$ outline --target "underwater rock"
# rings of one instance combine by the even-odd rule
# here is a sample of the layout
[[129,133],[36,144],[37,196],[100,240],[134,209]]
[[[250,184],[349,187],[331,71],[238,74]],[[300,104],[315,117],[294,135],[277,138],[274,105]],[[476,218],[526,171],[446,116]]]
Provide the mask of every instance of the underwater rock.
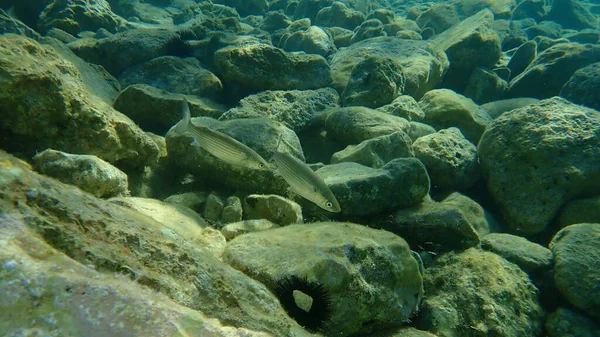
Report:
[[413,144],[414,156],[423,162],[426,168],[431,181],[432,190],[443,191],[456,191],[465,190],[471,187],[480,177],[480,172],[477,155],[476,147],[463,136],[459,129],[452,127],[453,128],[443,129],[435,133],[417,139]]
[[[0,237],[0,266],[3,277],[16,282],[0,282],[2,313],[14,313],[14,331],[30,328],[48,329],[47,320],[57,322],[52,331],[61,328],[78,336],[81,332],[74,322],[82,318],[85,332],[92,323],[82,316],[79,304],[95,309],[98,316],[113,320],[110,309],[118,304],[122,313],[131,312],[120,318],[124,323],[131,319],[131,336],[137,336],[140,326],[156,328],[155,323],[164,313],[170,313],[163,329],[180,335],[181,331],[172,330],[176,312],[183,311],[189,317],[198,317],[203,312],[220,321],[222,325],[231,326],[230,331],[258,330],[273,336],[311,336],[287,316],[277,300],[266,287],[219,260],[198,242],[189,240],[189,232],[175,223],[169,228],[170,222],[161,223],[137,211],[94,197],[75,188],[31,171],[27,164],[0,150],[0,202],[2,230]],[[207,322],[195,324],[187,318],[181,318],[177,326],[204,334]],[[26,256],[33,256],[37,265],[46,265],[35,274],[26,272],[25,267],[33,259]],[[201,234],[211,236],[217,244],[224,237],[213,229],[205,228]],[[99,331],[98,336],[114,333],[108,320]],[[73,312],[67,322],[63,321],[65,307]],[[17,270],[4,267],[12,260],[16,262]],[[148,298],[161,310],[152,312]],[[29,283],[22,284],[23,277],[27,277]],[[136,313],[143,313],[143,318],[137,318]],[[57,298],[65,298],[64,302],[57,302]],[[158,333],[150,330],[146,335]],[[135,280],[142,288],[129,280]],[[124,331],[120,328],[115,334]]]
[[350,44],[354,44],[364,40],[376,37],[385,36],[387,35],[384,29],[383,25],[379,20],[375,19],[370,19],[372,20],[367,20],[361,23],[361,25],[354,30],[354,34],[350,40]]
[[[600,45],[572,43],[563,43],[557,44],[539,53],[526,70],[509,82],[509,88],[507,93],[508,97],[521,97],[548,98],[559,94],[563,86],[577,70],[593,63],[600,62]],[[544,85],[539,85],[539,83],[544,83]]]
[[552,240],[549,246],[555,256],[554,265],[554,279],[557,287],[565,298],[574,306],[597,320],[600,319],[600,293],[597,288],[600,283],[600,223],[582,223],[567,226],[558,232]]
[[519,46],[511,57],[509,62],[507,65],[511,72],[511,76],[515,77],[524,71],[527,67],[536,57],[537,44],[534,39],[526,42]]
[[542,232],[567,201],[600,189],[600,125],[600,112],[571,103],[559,97],[556,97],[504,113],[489,124],[478,145],[478,152],[482,173],[487,183],[488,190],[496,201],[509,226],[514,230],[532,234]]
[[548,316],[545,325],[548,337],[563,337],[568,336],[589,337],[600,336],[600,325],[579,312],[568,308],[561,307],[559,308]]
[[432,38],[428,42],[444,51],[447,55],[450,65],[447,72],[444,76],[443,81],[445,87],[451,88],[460,91],[464,88],[465,82],[465,75],[470,73],[478,67],[487,68],[493,67],[500,58],[501,54],[500,38],[493,28],[494,16],[489,10],[485,9],[465,19],[464,20]]
[[225,200],[221,197],[215,193],[210,193],[207,197],[202,214],[203,214],[204,218],[212,222],[218,222],[225,206]]
[[409,129],[407,133],[412,140],[415,141],[419,138],[428,135],[436,133],[436,131],[432,126],[419,122],[412,121],[411,120]]
[[0,35],[0,45],[8,47],[0,49],[0,62],[4,70],[0,76],[0,109],[3,113],[0,122],[0,129],[3,135],[0,147],[8,151],[21,153],[30,157],[37,151],[48,148],[71,153],[94,155],[116,166],[139,168],[157,161],[159,150],[155,143],[131,120],[88,91],[77,68],[49,46],[44,46],[31,39],[12,34]]
[[211,72],[203,68],[200,63],[196,58],[182,58],[171,56],[162,56],[140,64],[131,67],[124,71],[118,78],[123,88],[135,84],[144,84],[173,93],[199,96],[215,100],[219,98],[223,91],[223,86],[220,80]]
[[222,233],[227,240],[231,240],[238,236],[249,233],[253,232],[264,231],[281,227],[274,223],[273,223],[266,219],[252,219],[233,223],[229,223],[224,226],[221,230]]
[[[181,112],[183,95],[173,94],[155,87],[144,84],[134,84],[125,88],[119,95],[114,102],[114,108],[128,116],[142,128],[148,131],[163,135],[180,120],[182,116]],[[207,98],[203,98],[195,96],[185,96],[190,108],[190,113],[192,117],[204,117],[219,118],[226,109],[223,105],[217,103]]]
[[417,326],[439,336],[456,337],[474,337],[490,334],[500,337],[527,336],[538,336],[542,333],[544,313],[538,301],[537,289],[531,282],[526,274],[515,265],[492,253],[472,248],[460,253],[449,253],[439,258],[425,270],[424,285],[427,296],[423,302]]
[[128,178],[126,174],[117,168],[97,157],[92,155],[76,155],[50,149],[46,149],[34,157],[35,169],[41,173],[59,180],[65,183],[73,185],[100,198],[104,198],[125,195],[129,195],[128,186]]
[[304,29],[298,29],[290,33],[284,34],[278,46],[289,52],[298,52],[302,51],[308,54],[316,54],[325,57],[335,52],[336,48],[332,37],[328,35],[323,28],[315,26],[310,26]]
[[112,12],[111,7],[108,1],[102,0],[92,2],[83,0],[65,0],[63,1],[54,1],[43,9],[39,15],[39,20],[35,26],[43,33],[45,33],[52,28],[59,28],[71,34],[76,35],[82,31],[96,31],[102,28],[113,33],[126,29],[130,25],[126,20]]
[[269,1],[265,0],[215,0],[214,3],[224,5],[236,9],[240,16],[257,15],[263,15],[268,11],[269,7]]
[[296,131],[301,129],[308,125],[313,116],[318,114],[328,108],[338,107],[339,97],[338,93],[332,88],[324,88],[315,90],[293,90],[285,91],[281,90],[271,91],[270,90],[247,96],[240,101],[238,106],[227,111],[218,119],[223,120],[249,118],[266,117],[277,121]]
[[521,108],[528,105],[538,103],[540,99],[525,97],[517,97],[519,98],[506,99],[489,102],[480,106],[487,111],[492,118],[496,118],[506,112],[514,109]]
[[456,249],[461,250],[476,246],[480,241],[480,237],[487,234],[497,226],[496,222],[491,218],[479,204],[469,198],[458,193],[453,193],[441,202],[436,202],[432,200],[427,200],[418,205],[394,212],[390,218],[378,220],[372,225],[391,231],[405,238],[412,246],[430,250],[437,253],[450,251]]
[[560,96],[564,97],[573,103],[585,105],[600,111],[600,62],[596,62],[577,70],[563,86],[560,92]]
[[331,75],[328,63],[322,56],[311,54],[289,53],[267,44],[260,43],[241,46],[232,46],[223,48],[217,51],[214,56],[214,62],[225,83],[236,85],[251,91],[272,90],[316,89],[328,86],[331,81]]
[[481,108],[470,99],[451,90],[445,89],[435,89],[426,93],[418,103],[425,113],[425,117],[423,122],[432,126],[437,129],[444,129],[452,127],[457,127],[467,139],[474,144],[477,144],[487,126],[492,119],[487,112]]
[[542,21],[546,13],[545,3],[544,0],[524,0],[519,2],[512,12],[512,20],[532,19],[538,22]]
[[448,1],[435,3],[417,16],[415,20],[421,28],[425,28],[429,27],[434,29],[437,34],[443,32],[452,26],[484,9],[490,10],[494,18],[499,19],[509,19],[511,16],[511,11],[516,5],[515,0],[452,0]]
[[251,194],[246,197],[244,201],[244,211],[246,219],[264,219],[269,221],[278,225],[284,226],[303,222],[302,210],[299,204],[278,195],[263,195]]
[[0,7],[0,34],[5,34],[10,33],[25,36],[37,40],[38,40],[42,37],[39,34],[21,21],[14,18],[2,9]]
[[376,109],[378,111],[384,112],[392,115],[404,118],[410,121],[422,121],[425,115],[425,114],[418,104],[418,103],[412,96],[406,95],[400,95],[391,102]]
[[344,149],[333,154],[331,161],[332,164],[344,162],[354,162],[366,166],[374,168],[380,168],[395,158],[414,157],[414,153],[411,138],[404,132],[398,131],[393,133],[366,140],[357,145],[349,145]]
[[487,251],[490,251],[500,256],[517,265],[527,273],[535,273],[550,270],[553,264],[553,256],[551,251],[547,248],[536,243],[530,241],[522,237],[505,233],[491,233],[481,238],[481,248]]
[[377,108],[390,103],[396,98],[404,93],[406,81],[402,66],[392,58],[386,57],[372,56],[374,57],[368,57],[356,64],[352,70],[349,80],[341,95],[342,105],[347,106],[362,106],[372,108]]
[[448,59],[445,53],[425,41],[406,40],[393,37],[376,37],[359,42],[340,50],[331,56],[329,60],[333,81],[332,85],[339,93],[347,86],[353,67],[366,58],[374,56],[391,58],[400,64],[406,77],[406,86],[405,93],[418,99],[428,91],[436,87],[449,66]]
[[505,93],[508,87],[507,82],[503,79],[494,71],[483,68],[476,68],[471,73],[468,79],[463,94],[479,104],[499,99],[505,96]]
[[[125,335],[132,337],[155,335],[167,336],[174,335],[199,335],[215,337],[268,337],[277,335],[239,327],[227,326],[201,312],[177,303],[171,299],[121,275],[98,272],[89,266],[71,259],[28,231],[22,219],[8,219],[9,215],[3,214],[2,223],[10,223],[10,227],[4,227],[0,243],[3,248],[0,252],[0,271],[3,280],[0,284],[0,301],[2,305],[2,332],[8,335],[35,335],[88,336],[92,337]],[[81,315],[82,309],[92,315]]]
[[232,223],[241,221],[243,216],[243,212],[242,203],[240,198],[236,196],[231,196],[226,199],[222,212],[219,219],[221,223]]
[[187,192],[185,193],[175,194],[168,197],[163,200],[163,202],[176,204],[187,207],[193,210],[197,213],[200,213],[204,204],[206,203],[207,196],[205,192]]
[[83,38],[72,42],[67,45],[76,55],[88,62],[101,65],[112,75],[118,77],[123,71],[132,66],[140,64],[163,55],[167,52],[167,47],[177,33],[163,29],[131,29],[103,39]]
[[561,209],[554,222],[561,228],[565,227],[572,224],[585,223],[600,223],[600,212],[597,211],[600,209],[600,195],[594,197],[574,200],[567,202]]
[[355,334],[368,335],[378,329],[402,326],[405,321],[417,308],[422,295],[422,281],[417,262],[412,256],[407,243],[401,238],[389,232],[371,229],[360,225],[349,223],[323,222],[319,223],[292,225],[268,231],[252,233],[237,237],[228,243],[224,257],[226,262],[274,288],[281,279],[293,276],[319,282],[328,294],[331,302],[331,314],[324,328],[325,334],[344,336]]
[[397,158],[392,160],[379,169],[370,168],[353,162],[349,162],[327,165],[316,171],[325,181],[337,199],[341,207],[341,214],[348,215],[365,216],[379,213],[385,210],[392,210],[403,207],[409,207],[421,203],[428,194],[430,186],[429,178],[424,165],[416,158]]
[[598,19],[594,14],[590,13],[589,9],[583,5],[580,1],[574,0],[554,0],[551,4],[549,12],[545,16],[545,20],[551,20],[560,24],[564,29],[574,29],[579,30],[587,28],[598,29]]
[[318,124],[324,126],[328,132],[328,136],[335,138],[339,142],[347,144],[357,144],[366,140],[400,131],[407,132],[410,126],[409,122],[405,119],[364,107],[356,106],[358,107],[347,107],[326,109],[322,114],[315,117],[312,124]]
[[44,37],[39,41],[45,45],[49,45],[62,56],[62,58],[70,62],[78,69],[81,74],[81,79],[87,90],[100,98],[107,104],[112,105],[114,101],[121,91],[121,87],[117,79],[110,74],[101,66],[89,63],[83,60],[76,55],[64,44],[54,39]]
[[358,11],[349,8],[343,3],[335,0],[331,6],[323,8],[318,12],[314,21],[316,25],[323,27],[341,27],[349,30],[353,30],[361,24],[365,19],[365,15]]

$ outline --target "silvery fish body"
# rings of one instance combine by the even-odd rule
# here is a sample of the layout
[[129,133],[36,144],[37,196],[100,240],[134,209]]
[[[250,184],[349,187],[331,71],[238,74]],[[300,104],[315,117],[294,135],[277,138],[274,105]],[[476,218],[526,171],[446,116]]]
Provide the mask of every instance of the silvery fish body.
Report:
[[325,210],[336,213],[341,211],[340,205],[334,195],[325,183],[322,178],[317,175],[308,165],[290,154],[277,151],[272,157],[277,167],[279,174],[287,181],[290,186],[292,191],[314,203]]
[[192,145],[201,147],[214,156],[230,164],[255,169],[267,170],[269,167],[268,163],[258,154],[253,150],[244,144],[225,134],[204,126],[199,126],[192,123],[188,102],[183,98],[182,119],[174,129],[179,134],[189,133],[194,139]]

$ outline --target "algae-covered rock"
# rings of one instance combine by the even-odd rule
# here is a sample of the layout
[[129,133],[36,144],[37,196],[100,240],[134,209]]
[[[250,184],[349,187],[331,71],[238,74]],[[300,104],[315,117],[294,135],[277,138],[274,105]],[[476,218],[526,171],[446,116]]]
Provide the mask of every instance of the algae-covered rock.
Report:
[[97,157],[92,155],[76,155],[49,149],[48,149],[36,155],[33,159],[35,163],[37,171],[57,179],[65,183],[74,185],[98,197],[110,197],[129,194],[128,187],[128,178],[126,174],[117,168]]
[[341,214],[348,215],[356,215],[361,216],[380,213],[385,210],[391,210],[401,207],[409,207],[421,203],[428,194],[430,186],[430,182],[425,167],[417,158],[395,158],[377,170],[356,163],[346,162],[324,166],[317,171],[325,180],[341,205]]
[[452,127],[417,139],[413,144],[415,157],[422,161],[426,168],[431,180],[432,187],[437,190],[455,191],[469,189],[480,177],[480,173],[476,150],[476,147],[463,136],[459,129]]
[[567,201],[600,189],[600,113],[594,110],[573,104],[561,98],[556,97],[504,113],[489,124],[478,145],[478,152],[482,173],[487,182],[488,190],[498,204],[509,226],[514,229],[527,233],[538,233],[544,230]]
[[280,226],[265,219],[253,219],[232,223],[226,224],[221,230],[222,233],[227,240],[231,240],[240,235],[255,232],[269,230],[280,227]]
[[87,91],[82,79],[82,75],[72,63],[66,60],[51,47],[40,45],[36,41],[17,35],[8,34],[0,36],[0,68],[4,69],[0,77],[0,110],[2,114],[0,121],[0,129],[3,135],[0,145],[3,149],[31,156],[36,152],[48,148],[71,153],[94,155],[117,166],[140,167],[154,163],[158,159],[159,150],[155,143],[128,118],[115,110],[100,98]]
[[196,58],[183,58],[171,56],[162,56],[131,67],[120,74],[119,81],[124,88],[134,84],[144,84],[173,93],[192,95],[213,99],[219,99],[224,87],[218,77],[208,70],[204,69]]
[[[287,316],[277,300],[266,287],[217,259],[210,251],[189,238],[190,232],[167,220],[162,223],[135,210],[96,198],[73,187],[34,172],[24,163],[0,150],[0,225],[1,265],[0,273],[5,281],[8,277],[16,282],[0,282],[2,287],[0,317],[14,312],[14,319],[0,319],[1,324],[9,324],[15,333],[30,329],[64,329],[64,335],[95,335],[88,327],[93,326],[88,317],[111,320],[92,329],[102,336],[124,330],[115,330],[120,324],[111,325],[119,316],[124,326],[131,326],[131,332],[122,335],[135,336],[147,326],[169,332],[191,324],[195,328],[186,332],[202,336],[207,326],[201,322],[197,324],[185,317],[198,317],[202,312],[233,328],[259,330],[273,336],[310,336]],[[26,256],[33,256],[37,264],[49,258],[47,265],[33,275],[23,269],[14,271],[7,277],[5,263],[13,259],[18,267],[22,265],[17,262],[32,260]],[[164,313],[186,312],[181,323],[169,313],[170,320],[162,318]],[[214,239],[207,244],[218,243],[220,233],[210,229],[207,235]],[[93,316],[79,315],[88,305]],[[67,256],[70,263],[59,262]],[[141,335],[155,335],[158,330]],[[113,309],[118,311],[118,316],[113,316]],[[162,308],[156,312],[151,307]],[[138,320],[136,312],[143,315]],[[168,207],[172,213],[176,208]],[[157,320],[161,326],[153,325]]]
[[279,45],[281,47],[288,52],[304,52],[308,54],[317,54],[326,57],[336,51],[336,47],[333,38],[329,35],[326,32],[323,28],[316,26],[310,26],[303,29],[298,29],[292,32],[283,35]]
[[341,92],[348,83],[353,67],[366,58],[374,56],[391,58],[400,64],[406,78],[406,84],[405,93],[418,99],[428,91],[436,87],[449,66],[448,60],[445,53],[438,48],[424,41],[406,40],[393,37],[376,37],[359,42],[338,51],[330,57],[331,72],[333,79],[332,86]]
[[597,288],[600,283],[600,223],[582,223],[568,226],[559,231],[552,240],[549,246],[555,257],[554,267],[555,275],[554,279],[556,285],[562,294],[572,305],[596,319],[600,319],[600,293]]
[[444,78],[444,84],[460,90],[464,84],[464,78],[465,74],[470,74],[476,67],[486,67],[490,68],[500,59],[501,53],[500,39],[493,28],[494,16],[492,12],[487,9],[483,9],[443,32],[435,36],[430,42],[443,50],[447,54],[450,65],[448,72]]
[[37,23],[37,28],[44,33],[53,28],[59,28],[72,34],[77,34],[82,31],[96,31],[102,28],[114,33],[125,28],[129,24],[126,20],[112,12],[108,1],[95,1],[91,2],[82,0],[69,0],[65,1],[54,1],[43,9],[39,15],[39,19]]
[[273,119],[285,125],[290,129],[297,130],[304,128],[309,123],[313,116],[318,114],[328,108],[338,107],[339,95],[333,88],[324,88],[315,90],[283,90],[265,91],[252,95],[246,97],[241,100],[238,106],[227,111],[220,117],[220,120],[226,120],[244,118],[252,118],[265,117]]
[[299,204],[277,195],[258,195],[254,194],[246,197],[245,199],[244,208],[246,219],[265,219],[278,225],[282,225],[283,226],[303,222],[302,210]]
[[436,252],[445,252],[456,249],[464,249],[476,246],[480,241],[480,237],[489,233],[497,227],[495,220],[476,202],[458,193],[454,193],[439,203],[432,200],[427,200],[418,205],[394,212],[392,217],[376,222],[374,226],[391,231],[405,238],[414,246],[427,247]]
[[342,2],[336,1],[328,7],[321,9],[317,14],[315,20],[315,24],[324,27],[340,27],[352,30],[361,24],[365,19],[365,15],[358,11],[349,8]]
[[492,119],[485,110],[481,108],[470,99],[451,90],[445,89],[435,89],[426,93],[418,103],[425,113],[425,117],[423,122],[432,126],[437,129],[444,129],[452,127],[457,127],[468,140],[475,144],[477,144],[487,125]]
[[424,300],[417,326],[439,336],[456,337],[476,337],[490,334],[501,337],[526,336],[538,336],[542,333],[543,319],[543,310],[538,301],[537,290],[526,274],[515,265],[492,253],[473,248],[461,253],[449,253],[436,260],[434,264],[425,270],[424,285],[427,296]]
[[548,270],[552,268],[553,260],[552,252],[547,248],[519,236],[505,233],[490,233],[482,238],[481,247],[485,250],[490,251],[503,257],[509,261],[515,263],[526,272],[533,273]]
[[1,220],[3,229],[0,241],[0,279],[0,330],[6,336],[87,336],[91,337],[114,336],[140,337],[153,335],[170,336],[198,335],[216,337],[267,337],[276,335],[258,331],[223,325],[219,320],[209,317],[201,312],[177,303],[165,296],[120,275],[102,273],[72,259],[28,231],[23,220],[4,213]]
[[[600,45],[589,44],[569,43],[567,40],[566,43],[559,43],[548,48],[537,54],[537,56],[531,63],[526,70],[510,81],[507,95],[510,97],[520,97],[524,96],[538,98],[548,98],[559,94],[563,86],[577,70],[593,63],[600,62]],[[544,83],[544,85],[539,85],[539,83]]]
[[397,131],[388,135],[385,135],[366,140],[355,146],[351,144],[344,149],[333,154],[331,161],[332,164],[343,162],[354,162],[366,166],[374,168],[380,168],[390,161],[396,158],[409,157],[414,157],[414,153],[411,138],[405,133],[401,131]]
[[182,99],[185,97],[188,102],[191,116],[196,117],[204,116],[205,117],[218,118],[227,108],[207,98],[203,98],[195,96],[186,96],[179,94],[173,94],[161,89],[144,84],[134,84],[125,88],[118,96],[114,102],[114,108],[128,116],[144,129],[161,135],[165,135],[167,131],[181,119]]
[[600,325],[581,313],[567,308],[561,307],[549,315],[546,321],[545,327],[549,337],[592,337],[600,335]]
[[402,117],[410,121],[422,121],[425,115],[425,114],[418,104],[418,103],[412,96],[406,95],[400,95],[388,104],[375,109],[382,112],[388,113],[395,116]]
[[597,211],[600,209],[600,196],[595,196],[595,197],[572,200],[566,203],[558,215],[555,219],[555,223],[562,228],[572,224],[583,223],[600,223],[600,212]]
[[574,103],[588,106],[597,110],[600,110],[600,100],[598,99],[600,96],[600,62],[595,62],[576,71],[563,86],[560,92],[560,96],[564,97]]
[[356,64],[352,70],[348,83],[342,93],[342,102],[344,106],[364,106],[372,108],[377,108],[390,103],[396,98],[404,92],[406,80],[401,64],[390,57],[368,57]]
[[322,56],[311,54],[288,53],[280,49],[264,43],[256,43],[243,46],[232,46],[220,49],[214,54],[214,62],[220,74],[226,82],[237,85],[244,89],[253,91],[268,90],[294,90],[315,89],[325,87],[331,82],[331,75],[329,66]]
[[400,131],[407,132],[410,126],[406,119],[388,114],[364,107],[345,107],[341,108],[334,108],[326,110],[313,120],[313,125],[320,124],[327,130],[328,136],[334,138],[339,142],[347,144],[357,144],[366,140]]
[[291,276],[306,277],[311,281],[319,282],[329,294],[332,301],[330,323],[324,328],[327,335],[369,334],[379,328],[400,326],[417,308],[422,295],[421,278],[417,261],[413,257],[406,242],[401,238],[389,232],[371,229],[357,224],[346,223],[323,222],[310,224],[292,225],[268,231],[247,234],[236,238],[228,243],[224,257],[230,264],[272,287],[276,286],[281,279]]

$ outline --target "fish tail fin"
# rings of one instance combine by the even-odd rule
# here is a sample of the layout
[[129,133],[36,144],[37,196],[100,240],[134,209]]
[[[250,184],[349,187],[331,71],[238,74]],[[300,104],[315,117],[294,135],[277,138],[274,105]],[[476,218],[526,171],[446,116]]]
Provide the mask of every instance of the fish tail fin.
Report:
[[182,110],[182,117],[175,127],[175,132],[179,134],[181,134],[185,133],[188,129],[191,122],[191,115],[189,107],[187,100],[183,97]]

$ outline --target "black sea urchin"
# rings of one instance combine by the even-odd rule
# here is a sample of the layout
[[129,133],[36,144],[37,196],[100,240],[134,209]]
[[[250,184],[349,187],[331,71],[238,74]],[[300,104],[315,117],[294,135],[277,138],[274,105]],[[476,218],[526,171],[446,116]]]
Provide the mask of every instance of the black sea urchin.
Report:
[[[311,332],[322,331],[328,323],[332,313],[332,302],[329,293],[322,283],[314,281],[310,281],[305,277],[300,277],[293,275],[281,279],[276,282],[274,291],[280,302],[290,317],[294,318],[299,325],[301,325]],[[294,291],[298,291],[311,298],[312,303],[307,311],[299,306],[294,295]]]
[[180,30],[173,35],[165,44],[166,55],[175,56],[184,58],[194,56],[194,49],[190,43],[186,40],[192,40],[195,38],[195,34],[189,30]]

